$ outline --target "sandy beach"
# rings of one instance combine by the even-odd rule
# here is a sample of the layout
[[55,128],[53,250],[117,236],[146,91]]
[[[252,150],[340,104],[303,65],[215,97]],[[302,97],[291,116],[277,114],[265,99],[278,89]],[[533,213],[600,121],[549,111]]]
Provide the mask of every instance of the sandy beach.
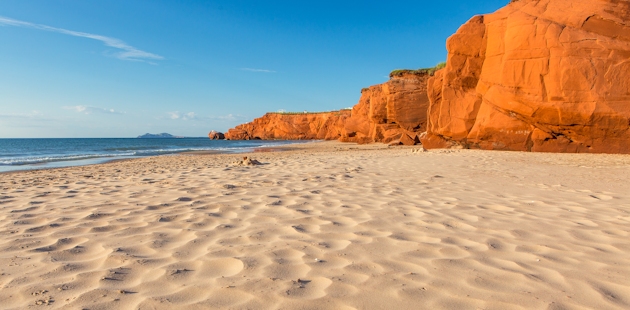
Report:
[[[289,151],[231,155],[206,155],[190,154],[144,158],[98,165],[0,174],[0,309],[486,309],[630,309],[630,155],[551,154],[465,150],[422,151],[421,146],[390,148],[382,144],[362,145],[323,142],[291,146]],[[263,163],[249,166],[232,165],[246,155]]]

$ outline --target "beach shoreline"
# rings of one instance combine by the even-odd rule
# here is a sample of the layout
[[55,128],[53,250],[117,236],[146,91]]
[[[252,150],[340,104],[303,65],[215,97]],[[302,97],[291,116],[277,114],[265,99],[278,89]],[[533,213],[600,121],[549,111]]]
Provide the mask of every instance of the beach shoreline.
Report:
[[[188,309],[477,309],[585,309],[590,308],[623,309],[630,307],[630,193],[626,192],[630,177],[630,156],[598,154],[551,154],[464,150],[423,150],[420,146],[392,147],[382,144],[359,145],[331,141],[283,146],[281,152],[200,155],[184,154],[139,158],[94,165],[3,173],[0,179],[0,302],[6,310],[45,306],[51,309],[81,308]],[[246,156],[259,161],[261,165],[244,166],[234,164]]]
[[[17,157],[5,156],[0,157],[0,174],[10,172],[48,169],[83,166],[102,164],[124,160],[157,156],[172,156],[180,154],[197,155],[232,154],[236,154],[254,152],[271,152],[282,151],[285,149],[280,145],[274,145],[274,142],[286,143],[289,145],[318,142],[316,140],[312,141],[303,141],[299,140],[291,141],[285,140],[279,141],[257,141],[252,144],[247,141],[221,141],[209,140],[206,138],[189,138],[186,140],[198,141],[202,141],[215,144],[207,144],[204,146],[188,146],[194,149],[202,147],[209,148],[202,150],[176,150],[168,151],[168,147],[172,147],[172,145],[164,145],[165,150],[157,150],[164,154],[139,155],[117,154],[112,153],[104,154],[98,154],[97,150],[88,151],[84,154],[51,154],[47,155],[39,154],[35,154],[30,157],[26,156]],[[140,141],[137,139],[106,138],[108,139],[36,139],[39,140],[59,140],[57,148],[66,145],[71,146],[72,140],[77,141],[84,140],[88,141],[93,140],[107,140]],[[144,149],[138,148],[134,151],[145,152],[151,152],[151,149]],[[8,146],[4,146],[9,148],[4,152],[16,152],[17,151]],[[165,139],[154,139],[150,142],[163,142]],[[19,152],[29,152],[24,150],[17,150]],[[13,161],[21,162],[23,163],[10,163]],[[231,143],[231,145],[222,145],[225,143]],[[76,157],[91,157],[77,159]],[[28,139],[13,139],[16,140],[30,140]],[[247,143],[241,147],[240,143]],[[116,148],[113,144],[110,148]],[[71,157],[64,160],[63,157]],[[34,162],[35,163],[24,163],[22,162]],[[126,146],[120,146],[124,149]],[[166,139],[172,141],[174,139]]]

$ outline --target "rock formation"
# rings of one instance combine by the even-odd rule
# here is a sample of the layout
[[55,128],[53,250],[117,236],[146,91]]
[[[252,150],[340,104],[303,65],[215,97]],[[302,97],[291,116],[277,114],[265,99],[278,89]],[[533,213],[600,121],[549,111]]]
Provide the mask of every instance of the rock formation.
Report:
[[346,122],[344,128],[344,134],[341,141],[362,143],[379,142],[389,143],[395,140],[407,145],[412,145],[419,142],[418,135],[426,130],[427,110],[429,103],[427,95],[427,81],[432,73],[431,69],[412,70],[398,70],[391,73],[389,82],[363,89],[359,103],[353,107],[351,116]]
[[246,157],[243,157],[243,160],[239,160],[233,163],[232,162],[232,166],[252,166],[263,165],[262,163],[257,160]]
[[226,132],[226,139],[235,140],[264,139],[262,140],[279,139],[295,140],[300,139],[320,139],[362,143],[381,142],[388,143],[395,142],[408,145],[419,143],[419,134],[426,130],[427,109],[429,103],[426,91],[427,80],[433,73],[434,69],[422,69],[418,70],[398,70],[391,73],[391,78],[388,82],[363,89],[359,103],[353,107],[352,111],[346,110],[322,113],[270,113],[249,123],[240,125]]
[[421,140],[426,149],[457,146],[481,149],[558,152],[630,153],[630,1],[613,0],[519,0],[492,14],[474,17],[464,25],[447,41],[448,58],[446,67],[427,82],[430,102],[427,134]]
[[317,113],[268,113],[252,122],[240,125],[230,130],[225,134],[225,138],[229,140],[252,140],[256,139],[269,140],[279,139],[286,140],[333,140],[338,139],[342,136],[342,132],[345,121],[350,115],[350,110],[337,111]]
[[225,135],[223,133],[212,130],[208,135],[208,137],[212,140],[221,140],[225,139]]

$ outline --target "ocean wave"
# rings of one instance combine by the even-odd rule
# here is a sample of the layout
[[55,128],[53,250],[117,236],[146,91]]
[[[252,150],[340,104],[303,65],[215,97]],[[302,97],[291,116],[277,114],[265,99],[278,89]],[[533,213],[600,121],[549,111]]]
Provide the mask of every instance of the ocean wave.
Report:
[[0,166],[8,166],[31,165],[55,162],[83,160],[103,158],[110,158],[141,157],[174,154],[186,152],[199,151],[239,152],[246,152],[255,148],[277,146],[284,144],[279,143],[277,144],[243,146],[219,147],[192,147],[182,148],[160,149],[146,149],[123,152],[109,153],[76,154],[62,155],[48,155],[24,157],[10,157],[0,158]]
[[102,149],[105,151],[110,152],[129,151],[141,150],[154,149],[159,149],[162,147],[158,146],[151,146],[141,145],[143,146],[139,146],[119,147],[114,147]]
[[230,153],[237,153],[250,152],[257,148],[272,148],[297,143],[306,143],[312,141],[285,141],[281,142],[259,141],[242,141],[242,143],[235,143],[230,145],[212,146],[192,146],[164,148],[156,148],[153,146],[145,146],[141,147],[131,146],[110,147],[102,149],[102,151],[87,151],[84,153],[75,152],[74,154],[41,154],[26,156],[23,154],[3,154],[0,158],[0,166],[11,166],[34,165],[57,162],[98,159],[111,159],[131,157],[141,157],[174,154],[186,152],[201,151],[214,151]]
[[9,158],[5,158],[0,160],[0,166],[32,165],[53,162],[68,161],[81,160],[112,157],[123,156],[131,156],[133,155],[109,154],[87,154],[85,155],[69,155],[51,156],[29,157]]

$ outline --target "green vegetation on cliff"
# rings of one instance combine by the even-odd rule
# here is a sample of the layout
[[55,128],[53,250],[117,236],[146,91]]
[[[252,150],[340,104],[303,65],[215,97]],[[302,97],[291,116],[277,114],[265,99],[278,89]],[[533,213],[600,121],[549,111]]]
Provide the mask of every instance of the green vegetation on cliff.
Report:
[[439,70],[446,67],[446,62],[440,62],[442,63],[438,63],[435,67],[429,68],[424,68],[415,70],[405,69],[398,69],[394,70],[389,74],[390,78],[395,77],[400,77],[405,74],[424,75],[426,75],[433,76],[437,70]]
[[285,111],[269,112],[266,114],[270,114],[289,115],[300,115],[317,114],[336,113],[341,114],[339,113],[347,112],[353,110],[350,108],[345,108],[347,109],[343,109],[331,111],[327,111],[311,112],[307,111],[301,112],[289,112]]

